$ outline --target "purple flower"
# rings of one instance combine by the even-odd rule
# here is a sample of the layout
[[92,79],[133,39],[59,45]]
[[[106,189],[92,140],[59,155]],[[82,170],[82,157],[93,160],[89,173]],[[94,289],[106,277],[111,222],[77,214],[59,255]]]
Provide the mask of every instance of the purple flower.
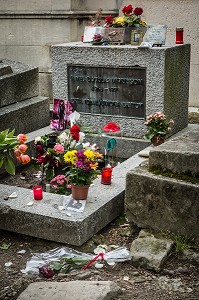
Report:
[[75,164],[77,168],[82,168],[83,169],[84,168],[84,164],[81,160],[77,160]]
[[86,160],[86,156],[84,154],[84,150],[79,150],[76,154],[78,158],[78,160],[85,161]]

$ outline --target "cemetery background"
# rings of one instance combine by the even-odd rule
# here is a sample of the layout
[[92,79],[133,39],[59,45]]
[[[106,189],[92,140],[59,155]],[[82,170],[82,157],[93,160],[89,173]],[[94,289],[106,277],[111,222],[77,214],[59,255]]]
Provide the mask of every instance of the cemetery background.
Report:
[[[40,89],[39,94],[45,96],[50,97],[52,102],[51,67],[51,53],[50,48],[54,44],[77,41],[81,41],[81,37],[89,15],[94,15],[99,7],[99,3],[97,0],[74,1],[70,0],[54,0],[50,1],[46,0],[31,0],[27,2],[26,0],[7,0],[9,1],[0,0],[0,26],[5,29],[1,32],[0,47],[0,58],[6,58],[39,67],[40,77]],[[175,29],[178,25],[184,27],[184,39],[185,43],[191,43],[191,64],[190,89],[189,106],[199,106],[199,86],[194,83],[198,81],[199,72],[198,49],[199,38],[198,33],[198,18],[199,2],[195,0],[190,0],[186,1],[182,0],[141,0],[137,1],[107,0],[101,0],[100,6],[103,10],[102,17],[112,14],[114,16],[118,15],[118,11],[122,7],[131,3],[134,7],[138,6],[143,7],[145,17],[147,22],[153,24],[167,24],[168,28],[167,33],[167,44],[174,44],[175,40]]]
[[[160,288],[157,292],[157,284],[156,280],[159,276],[154,275],[153,273],[149,273],[139,269],[139,277],[137,280],[137,284],[135,278],[137,270],[133,269],[131,265],[129,270],[129,264],[124,264],[125,268],[121,270],[119,265],[117,270],[106,270],[101,272],[96,272],[87,274],[90,278],[99,279],[104,278],[106,279],[112,277],[115,271],[116,281],[121,282],[123,287],[126,288],[126,294],[128,294],[128,289],[132,291],[132,282],[127,282],[130,280],[124,278],[128,273],[132,274],[132,278],[133,284],[136,283],[133,287],[141,300],[147,293],[147,298],[151,294],[151,299],[154,299],[154,292],[155,294],[155,298],[161,297],[161,299],[173,299],[173,297],[178,297],[178,295],[174,296],[173,292],[166,292]],[[8,279],[12,278],[14,283],[8,289],[7,287],[3,288],[2,299],[8,298],[13,299],[18,291],[24,283],[26,285],[29,279],[25,278],[22,278],[19,270],[20,266],[16,258],[16,264],[10,269],[6,269],[7,274],[12,276],[5,276],[5,278],[2,282],[2,285],[6,284]],[[15,256],[19,249],[24,245],[28,247],[28,252],[32,244],[35,242],[37,245],[35,248],[39,247],[39,251],[46,247],[52,247],[52,243],[43,245],[41,247],[39,239],[30,239],[28,243],[26,237],[24,237],[25,241],[23,244],[17,240],[17,236],[14,237],[11,233],[10,236],[2,237],[2,241],[6,243],[13,239],[11,243],[11,247],[2,251],[4,255],[4,259],[7,260],[10,256],[14,262],[15,260]],[[183,261],[182,266],[187,266],[182,271],[182,267],[177,271],[184,282],[190,287],[194,286],[197,278],[197,271],[194,265],[189,263],[185,265]],[[129,240],[128,233],[126,238],[120,240],[118,237],[118,233],[120,237],[120,229],[125,227],[119,225],[116,235],[111,239],[111,235],[107,235],[107,240],[109,244],[111,240],[113,243],[120,241],[119,242],[128,244]],[[171,269],[173,268],[178,269],[177,263],[174,257],[174,261],[170,261],[169,265],[170,271],[164,271],[172,277],[175,272]],[[26,259],[26,255],[18,253],[17,255],[22,256],[20,262]],[[146,289],[142,293],[142,287],[143,283]],[[63,278],[55,278],[55,280],[63,280]],[[1,271],[4,272],[5,268],[4,266]],[[69,276],[66,280],[72,279]],[[186,290],[184,295],[186,298]],[[193,297],[197,297],[196,293]],[[131,295],[129,295],[129,299],[131,299]],[[38,247],[37,241],[40,245]],[[102,234],[106,237],[105,233]],[[81,275],[85,277],[85,274]],[[189,294],[187,297],[191,296]],[[3,278],[3,274],[1,277]]]

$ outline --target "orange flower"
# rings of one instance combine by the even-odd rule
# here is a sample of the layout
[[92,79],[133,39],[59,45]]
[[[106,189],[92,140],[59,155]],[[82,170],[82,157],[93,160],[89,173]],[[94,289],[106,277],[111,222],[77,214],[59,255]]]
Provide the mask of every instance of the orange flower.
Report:
[[26,164],[30,162],[30,157],[28,155],[24,155],[22,154],[18,157],[16,157],[19,162],[25,165]]
[[23,154],[27,151],[28,147],[27,145],[23,144],[19,145],[19,148],[18,148],[21,153]]
[[24,144],[27,140],[27,136],[24,134],[20,134],[17,136],[17,140],[21,143],[19,144]]
[[15,150],[14,149],[14,154],[16,158],[20,156],[21,154],[21,153],[18,148]]

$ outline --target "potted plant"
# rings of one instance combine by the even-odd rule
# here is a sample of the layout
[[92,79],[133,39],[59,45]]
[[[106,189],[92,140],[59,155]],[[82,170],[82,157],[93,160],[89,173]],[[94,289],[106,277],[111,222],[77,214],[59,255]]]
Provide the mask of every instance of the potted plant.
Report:
[[98,160],[104,158],[99,152],[95,150],[85,149],[75,150],[67,151],[64,155],[64,160],[67,165],[66,168],[66,173],[65,175],[71,184],[73,198],[77,200],[83,200],[87,199],[88,191],[90,185],[100,172],[98,169]]
[[153,144],[155,146],[162,144],[165,140],[166,136],[171,130],[171,129],[174,124],[174,123],[173,119],[167,120],[166,116],[161,112],[157,112],[148,116],[147,117],[147,121],[143,124],[147,126],[148,132],[149,133],[146,133],[144,137],[146,140],[150,140]]
[[12,175],[15,175],[15,165],[13,161],[13,153],[18,162],[19,162],[25,165],[26,164],[30,162],[30,157],[26,154],[24,153],[27,151],[28,147],[25,143],[27,140],[27,138],[25,134],[20,134],[16,136],[14,134],[14,130],[9,132],[9,128],[5,130],[0,132],[0,168],[4,167],[7,172]]
[[142,31],[142,35],[144,35],[146,31],[146,26],[147,26],[146,22],[145,22],[141,20],[141,16],[144,10],[140,7],[136,7],[134,10],[131,4],[127,5],[129,6],[124,6],[122,10],[123,15],[114,18],[110,15],[105,18],[105,25],[104,40],[111,42],[119,42],[122,44],[130,44],[131,38],[131,33],[133,29],[138,29]]

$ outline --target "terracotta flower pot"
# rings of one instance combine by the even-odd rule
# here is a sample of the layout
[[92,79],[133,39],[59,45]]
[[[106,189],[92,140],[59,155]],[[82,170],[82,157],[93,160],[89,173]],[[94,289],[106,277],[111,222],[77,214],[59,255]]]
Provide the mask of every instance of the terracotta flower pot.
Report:
[[165,137],[164,136],[156,135],[158,136],[154,136],[151,140],[152,144],[155,146],[161,145],[161,144],[165,142]]
[[80,186],[71,184],[72,194],[73,199],[78,200],[85,200],[87,199],[89,187],[91,185]]

